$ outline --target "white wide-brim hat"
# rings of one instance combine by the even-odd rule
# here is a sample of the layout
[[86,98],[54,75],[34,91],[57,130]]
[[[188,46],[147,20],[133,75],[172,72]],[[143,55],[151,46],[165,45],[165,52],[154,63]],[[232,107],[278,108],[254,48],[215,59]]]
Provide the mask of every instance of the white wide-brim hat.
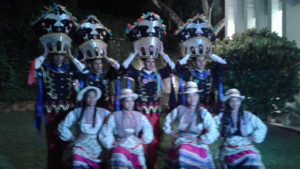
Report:
[[194,81],[190,81],[186,83],[185,87],[185,91],[183,92],[184,94],[193,93],[198,93],[203,91],[201,90],[199,90],[198,87],[197,83],[193,82]]
[[132,90],[128,88],[125,88],[121,90],[120,96],[118,96],[118,99],[121,100],[122,99],[131,97],[134,98],[135,101],[138,97],[138,95],[132,91]]
[[225,102],[232,97],[236,97],[241,99],[242,100],[246,99],[244,98],[246,97],[241,95],[239,90],[234,88],[227,90],[225,93],[224,97],[222,99],[223,102]]
[[96,93],[96,98],[98,101],[101,97],[102,93],[100,89],[96,87],[92,86],[89,86],[84,88],[78,93],[77,97],[77,101],[82,101],[83,98],[85,93],[90,90],[94,90]]

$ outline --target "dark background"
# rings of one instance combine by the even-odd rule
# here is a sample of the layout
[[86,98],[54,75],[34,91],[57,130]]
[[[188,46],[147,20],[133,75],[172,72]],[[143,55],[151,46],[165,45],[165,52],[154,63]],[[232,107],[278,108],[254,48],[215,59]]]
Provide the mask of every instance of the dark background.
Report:
[[[0,102],[13,102],[25,100],[30,100],[34,99],[34,87],[30,87],[26,85],[27,73],[29,66],[29,61],[42,54],[42,49],[38,38],[34,33],[31,26],[32,22],[41,15],[41,10],[44,10],[44,6],[49,6],[54,2],[66,6],[67,10],[71,12],[76,17],[78,22],[86,16],[92,14],[97,16],[104,25],[112,30],[113,35],[108,47],[109,56],[121,61],[126,57],[131,50],[131,44],[126,39],[124,32],[127,23],[132,23],[144,13],[152,11],[160,15],[167,27],[167,36],[164,41],[164,47],[173,60],[178,57],[178,43],[173,34],[177,27],[168,16],[168,13],[157,8],[151,0],[64,0],[58,1],[44,0],[1,0],[0,9],[0,98]],[[177,13],[177,14],[184,22],[197,13],[202,13],[202,7],[201,0],[160,0]],[[215,23],[224,17],[224,0],[213,0],[218,2],[213,11],[212,23]],[[74,44],[74,55],[76,52],[77,48]],[[224,33],[222,33],[218,36],[222,38]]]

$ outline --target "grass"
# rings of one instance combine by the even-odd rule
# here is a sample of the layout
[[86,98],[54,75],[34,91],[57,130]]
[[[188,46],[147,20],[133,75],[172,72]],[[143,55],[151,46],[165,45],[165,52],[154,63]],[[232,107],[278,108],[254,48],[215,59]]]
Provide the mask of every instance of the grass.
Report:
[[[32,112],[15,112],[11,113],[0,113],[0,169],[42,169],[46,168],[46,147],[44,135],[39,136],[33,125]],[[261,144],[257,144],[257,148],[261,151],[264,163],[267,169],[300,169],[300,157],[299,153],[300,149],[300,134],[276,127],[269,126],[269,131],[266,140]],[[163,159],[164,154],[168,149],[170,145],[170,137],[163,135],[160,146],[161,150],[158,155],[159,161],[158,165],[162,166]],[[211,145],[211,149],[214,155],[217,150],[219,141]]]

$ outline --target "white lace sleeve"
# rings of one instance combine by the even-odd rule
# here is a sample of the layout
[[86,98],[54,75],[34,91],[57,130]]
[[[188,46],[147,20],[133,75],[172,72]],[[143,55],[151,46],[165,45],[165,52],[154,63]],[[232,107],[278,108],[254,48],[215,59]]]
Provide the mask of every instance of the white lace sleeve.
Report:
[[113,144],[115,141],[114,133],[113,133],[116,126],[114,116],[112,115],[111,114],[108,120],[103,126],[101,131],[98,136],[99,139],[103,146],[109,149],[112,148]]
[[223,115],[224,114],[220,113],[218,115],[213,118],[215,122],[217,128],[220,132],[221,126],[221,119]]
[[67,115],[64,120],[59,123],[58,128],[59,134],[59,138],[64,141],[68,141],[72,138],[73,134],[71,130],[72,125],[73,126],[77,119],[75,112],[75,110],[71,111],[67,114]]
[[181,65],[185,65],[190,57],[190,54],[186,54],[183,58],[178,61],[179,64]]
[[252,114],[252,116],[250,122],[251,126],[253,127],[253,131],[250,135],[252,136],[253,140],[255,143],[259,143],[263,142],[267,133],[267,128],[265,124],[263,123],[261,119],[256,116]]
[[203,120],[204,126],[203,124],[205,131],[206,129],[206,133],[200,137],[200,143],[208,144],[212,144],[218,137],[219,135],[219,131],[218,133],[217,127],[213,118],[211,114],[207,110],[203,110],[205,111],[203,115]]
[[46,57],[42,55],[36,58],[35,59],[35,69],[39,69],[43,63],[46,58]]
[[176,120],[178,112],[178,109],[176,108],[174,109],[166,116],[164,124],[163,129],[166,134],[170,134],[172,131],[172,123]]
[[120,64],[115,60],[111,58],[108,57],[106,58],[108,63],[115,69],[118,70],[120,68]]
[[130,54],[126,60],[125,61],[124,60],[122,64],[125,69],[127,69],[135,57],[135,54],[134,53],[130,53]]
[[175,67],[175,64],[170,58],[167,54],[163,55],[162,56],[162,57],[168,64],[171,68],[172,69],[176,68]]
[[77,69],[79,71],[83,73],[84,72],[86,67],[85,64],[81,63],[78,59],[74,58],[73,57],[72,61],[75,66]]
[[153,130],[152,126],[149,121],[145,116],[142,116],[142,120],[141,118],[143,125],[143,134],[142,136],[143,144],[147,144],[151,143],[154,137]]

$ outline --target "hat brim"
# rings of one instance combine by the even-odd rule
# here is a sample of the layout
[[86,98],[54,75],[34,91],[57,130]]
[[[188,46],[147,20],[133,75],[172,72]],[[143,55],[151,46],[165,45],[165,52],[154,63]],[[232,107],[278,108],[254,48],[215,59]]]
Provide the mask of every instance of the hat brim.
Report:
[[202,90],[195,90],[193,91],[186,91],[178,93],[180,94],[184,94],[195,93],[199,93],[204,91]]
[[130,98],[130,97],[134,98],[135,101],[138,97],[138,95],[134,93],[132,94],[128,94],[120,96],[118,96],[119,101],[120,100],[126,98]]
[[83,98],[85,93],[89,90],[95,90],[96,92],[96,99],[99,100],[101,98],[102,94],[101,90],[98,88],[93,86],[90,86],[86,87],[79,92],[76,99],[78,101],[82,101]]
[[231,95],[227,96],[224,96],[221,101],[225,102],[231,98],[232,97],[240,98],[242,100],[246,99],[245,98],[245,96],[237,95]]

